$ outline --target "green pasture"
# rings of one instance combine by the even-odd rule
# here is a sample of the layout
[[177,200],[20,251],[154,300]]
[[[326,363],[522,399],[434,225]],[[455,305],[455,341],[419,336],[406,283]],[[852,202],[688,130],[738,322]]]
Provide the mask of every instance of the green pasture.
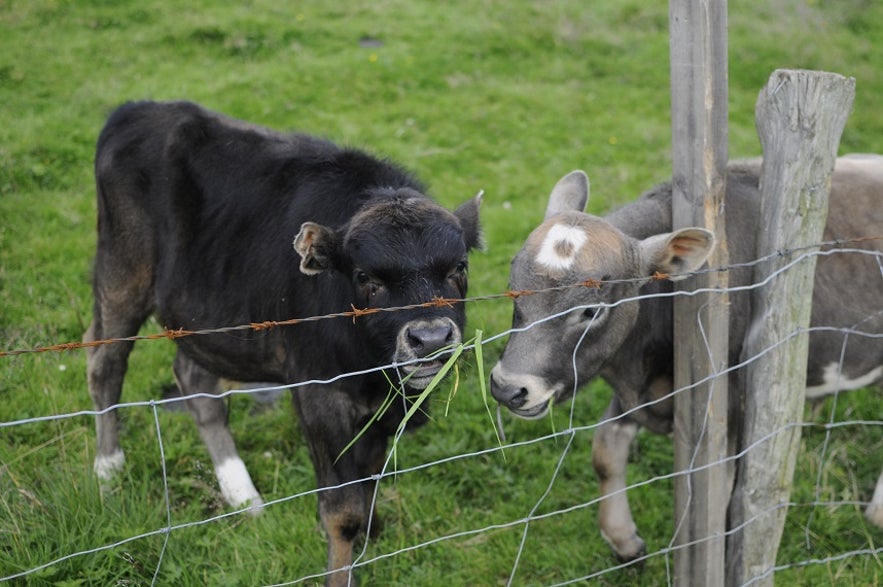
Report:
[[[95,242],[95,212],[92,164],[96,136],[112,107],[131,99],[189,99],[230,115],[280,129],[309,131],[398,160],[430,185],[432,195],[450,208],[484,189],[483,219],[487,248],[470,259],[470,295],[505,292],[509,260],[542,215],[549,190],[558,178],[577,167],[588,171],[593,186],[589,210],[597,214],[629,201],[670,173],[670,107],[667,2],[643,0],[482,0],[337,2],[261,0],[0,0],[0,351],[79,341],[91,318],[90,268]],[[489,451],[383,480],[378,505],[386,529],[368,543],[358,575],[363,585],[504,585],[515,568],[512,585],[552,585],[601,572],[618,564],[596,528],[597,504],[521,524],[556,480],[534,514],[541,515],[588,503],[599,493],[590,458],[591,430],[495,452],[499,442],[481,395],[474,352],[459,361],[459,372],[431,397],[433,421],[398,444],[396,465],[401,470],[468,452]],[[147,406],[122,410],[128,464],[119,486],[102,495],[93,476],[94,422],[88,415],[0,427],[0,578],[73,554],[162,529],[168,524],[157,425],[159,421],[173,526],[225,513],[206,452],[188,415]],[[883,3],[873,0],[745,0],[730,3],[730,155],[736,157],[759,155],[753,112],[758,93],[775,68],[821,69],[856,77],[856,102],[842,139],[841,152],[883,152]],[[325,542],[317,519],[314,493],[273,504],[257,520],[243,514],[176,530],[167,538],[162,533],[67,559],[12,581],[12,586],[150,585],[159,564],[156,585],[266,585],[290,582],[325,569]],[[883,531],[866,523],[856,502],[869,500],[883,460],[883,426],[853,426],[805,432],[793,498],[797,502],[848,502],[840,505],[791,508],[779,560],[778,585],[868,585],[883,583],[879,553],[836,558],[841,553],[880,549]],[[288,401],[269,406],[237,394],[230,400],[232,428],[256,484],[268,501],[308,492],[315,486],[311,463]],[[90,410],[83,350],[0,357],[0,423]],[[651,554],[667,547],[674,529],[672,483],[668,478],[630,491],[634,515]],[[158,399],[171,377],[172,342],[139,342],[132,356],[124,401]],[[628,477],[631,484],[666,475],[673,469],[670,439],[641,433]],[[869,389],[806,410],[813,420],[880,420],[880,393]],[[660,554],[635,567],[602,573],[587,584],[666,586],[671,560]],[[502,415],[507,446],[569,429],[570,404],[557,407],[551,419],[528,422]],[[503,299],[470,304],[468,337],[501,333],[509,326],[511,303]],[[574,426],[596,423],[611,395],[607,385],[597,381],[580,391],[573,407]],[[482,348],[486,373],[503,347],[498,340]],[[161,331],[152,321],[144,333]]]

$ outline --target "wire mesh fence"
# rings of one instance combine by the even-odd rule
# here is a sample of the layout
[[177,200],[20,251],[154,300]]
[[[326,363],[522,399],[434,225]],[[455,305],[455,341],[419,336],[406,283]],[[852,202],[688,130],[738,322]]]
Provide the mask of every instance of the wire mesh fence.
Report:
[[[381,473],[368,480],[375,481],[374,510],[407,479],[435,475],[450,476],[462,462],[480,470],[491,460],[495,475],[509,455],[542,447],[545,456],[554,455],[547,477],[537,481],[541,490],[519,502],[519,512],[504,519],[490,515],[459,526],[450,512],[420,512],[392,517],[391,524],[427,525],[438,516],[450,519],[437,533],[416,533],[394,545],[367,538],[357,551],[353,566],[358,576],[401,556],[432,556],[437,546],[449,543],[466,544],[492,540],[499,532],[514,533],[516,546],[507,554],[508,569],[487,578],[487,584],[533,584],[564,585],[594,581],[630,581],[641,566],[656,563],[666,576],[655,576],[651,583],[672,583],[671,558],[677,547],[671,537],[654,536],[646,553],[629,562],[613,563],[610,557],[602,557],[603,567],[589,557],[566,576],[531,572],[535,559],[529,555],[538,526],[592,513],[611,495],[585,494],[583,484],[577,494],[567,494],[573,475],[571,459],[578,458],[585,476],[592,476],[585,461],[586,443],[603,422],[587,420],[581,412],[580,395],[575,394],[569,405],[557,408],[560,428],[510,439],[506,433],[514,424],[497,412],[495,426],[488,426],[478,440],[441,456],[399,460],[400,450],[413,441],[400,430],[393,439]],[[878,454],[883,445],[883,419],[879,415],[879,393],[874,389],[862,392],[863,409],[849,409],[850,397],[837,397],[822,405],[810,420],[792,423],[712,466],[734,464],[757,445],[788,429],[802,428],[806,444],[811,442],[812,480],[774,509],[788,508],[791,517],[786,532],[792,541],[805,543],[806,557],[793,558],[794,549],[783,552],[775,568],[767,569],[744,584],[750,585],[768,575],[813,566],[826,567],[835,578],[838,563],[859,560],[866,567],[868,584],[874,584],[883,573],[881,530],[870,524],[857,530],[847,549],[837,545],[820,556],[812,547],[818,540],[832,510],[863,510],[871,505],[873,490],[881,464]],[[146,540],[160,541],[154,560],[131,560],[132,566],[138,566],[145,583],[165,585],[176,572],[167,554],[171,538],[209,526],[247,519],[249,507],[227,512],[216,508],[199,519],[181,521],[176,512],[178,498],[166,465],[178,439],[164,428],[162,412],[179,405],[187,398],[169,397],[122,403],[110,409],[139,414],[140,422],[152,429],[156,440],[155,455],[161,474],[160,504],[152,503],[149,508],[162,513],[159,521],[145,521],[142,531],[112,540],[86,533],[73,539],[58,540],[58,548],[34,548],[34,555],[0,570],[0,581],[26,584],[43,582],[48,571],[74,559],[82,560],[122,551],[124,559],[127,546]],[[20,468],[29,465],[30,457],[65,435],[71,435],[62,456],[46,475],[73,480],[84,474],[69,471],[85,465],[91,452],[92,435],[81,433],[98,413],[90,409],[55,413],[30,413],[0,423],[0,433],[9,440],[0,472],[4,506],[10,514],[20,499],[32,503],[51,517],[59,506],[58,483],[46,483],[43,488],[17,482]],[[872,255],[876,260],[883,281],[883,252],[854,247],[856,243],[883,238],[871,237],[855,241],[824,243],[798,251],[780,251],[775,254],[792,258],[779,272],[815,255]],[[783,345],[805,332],[835,331],[852,340],[878,341],[883,335],[871,322],[883,314],[883,304],[878,314],[847,329],[822,325],[794,331],[776,344]],[[278,386],[234,387],[221,395],[230,399],[243,396],[255,399],[273,396],[282,390],[333,383],[340,378],[364,375],[360,372],[341,374],[329,380],[301,382]],[[461,370],[475,369],[475,357],[494,357],[496,345],[513,331],[507,329],[474,338],[459,349],[471,357]],[[644,478],[630,477],[624,493],[671,492],[671,479],[686,472],[659,471]],[[298,320],[290,323],[260,323],[196,332],[168,331],[137,337],[141,340],[171,339],[211,333],[296,327]],[[303,509],[313,511],[317,492],[328,490],[306,488],[266,500],[264,516],[272,516],[282,507],[309,502]],[[83,344],[62,342],[29,349],[11,349],[0,352],[0,360],[30,360],[39,354],[77,352]],[[16,516],[11,516],[0,534],[7,556],[22,551],[13,544],[45,540],[16,525]],[[323,560],[315,560],[316,573],[279,576],[276,585],[310,584],[324,581]],[[498,301],[539,293],[521,290],[467,299],[473,320],[480,308],[477,302]],[[837,453],[855,442],[870,462],[853,462],[854,457]],[[727,377],[772,349],[766,349],[761,354],[746,358],[713,377]],[[348,312],[313,319],[358,319],[365,311],[354,308]],[[458,435],[456,406],[451,407],[445,434]],[[78,505],[86,510],[105,506],[93,493]],[[671,518],[670,500],[647,506],[664,509],[654,515]],[[675,390],[655,401],[662,403],[681,393],[689,393],[690,387]],[[138,476],[142,462],[130,462],[128,475]],[[506,483],[518,486],[519,473],[510,470]],[[709,271],[742,269],[764,261],[759,259],[751,263]],[[604,282],[585,282],[568,287],[604,287]],[[78,528],[57,528],[58,535],[78,534]],[[639,303],[641,298],[616,300],[608,305]],[[76,422],[75,432],[65,431],[62,423]],[[485,388],[473,375],[467,385]],[[396,370],[397,364],[378,366],[375,370]],[[454,303],[462,300],[433,300],[426,304]],[[202,488],[210,492],[214,480],[205,480]],[[624,419],[644,404],[617,417]],[[728,535],[741,531],[741,527],[728,528]],[[842,484],[827,477],[843,475]],[[763,284],[754,283],[741,290],[758,288]],[[496,408],[484,397],[489,412]],[[562,544],[557,547],[567,550],[577,546]],[[472,505],[463,501],[457,507],[468,508]],[[48,439],[29,444],[29,438]],[[692,294],[673,292],[665,297]],[[854,470],[842,471],[844,462]],[[585,533],[598,533],[594,526]],[[642,453],[642,461],[653,457]],[[677,522],[668,520],[669,530]]]

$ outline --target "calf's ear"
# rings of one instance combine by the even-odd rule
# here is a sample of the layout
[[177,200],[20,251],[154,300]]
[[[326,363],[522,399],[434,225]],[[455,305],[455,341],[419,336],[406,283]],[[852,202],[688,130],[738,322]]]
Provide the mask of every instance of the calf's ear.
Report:
[[473,198],[462,204],[454,211],[454,215],[458,218],[462,229],[467,250],[471,250],[477,248],[483,248],[484,244],[479,221],[479,211],[483,197],[483,191],[479,191]]
[[580,170],[575,170],[561,178],[554,187],[550,195],[545,215],[545,219],[560,213],[570,211],[584,212],[589,196],[589,179],[585,172]]
[[313,275],[320,273],[325,270],[333,268],[338,239],[336,234],[333,230],[313,222],[304,222],[293,242],[294,249],[301,256],[300,269],[304,274]]
[[652,236],[640,242],[641,257],[645,275],[651,275],[657,272],[672,276],[668,278],[675,281],[686,278],[688,273],[699,269],[705,262],[715,246],[715,239],[713,233],[705,229],[699,228],[686,228],[669,233]]

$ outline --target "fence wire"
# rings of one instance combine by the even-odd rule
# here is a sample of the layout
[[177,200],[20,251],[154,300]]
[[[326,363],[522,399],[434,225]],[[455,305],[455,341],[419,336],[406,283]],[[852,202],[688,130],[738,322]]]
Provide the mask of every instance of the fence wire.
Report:
[[[883,419],[857,419],[836,421],[833,405],[827,423],[799,422],[789,423],[721,461],[683,471],[654,476],[631,484],[614,494],[587,499],[577,504],[540,512],[552,489],[558,483],[562,465],[570,452],[578,433],[590,433],[606,422],[627,418],[636,411],[667,401],[698,386],[741,369],[801,335],[814,332],[836,332],[844,335],[843,351],[840,357],[841,368],[845,357],[846,340],[857,338],[873,340],[883,338],[883,333],[863,330],[863,324],[883,314],[883,305],[878,313],[849,328],[822,326],[796,329],[779,341],[759,353],[708,377],[623,413],[615,418],[587,425],[577,425],[575,420],[576,392],[571,400],[567,428],[516,443],[504,441],[490,448],[483,448],[407,467],[399,467],[393,456],[404,429],[397,431],[380,474],[331,487],[300,492],[269,501],[257,507],[265,508],[315,495],[321,492],[367,481],[376,481],[372,512],[377,503],[382,480],[420,474],[432,468],[460,461],[553,442],[561,445],[560,454],[545,490],[522,517],[504,522],[463,529],[384,553],[371,553],[371,540],[367,538],[356,552],[352,567],[360,569],[403,554],[429,548],[437,544],[485,535],[504,529],[521,529],[521,540],[513,558],[507,584],[517,584],[519,569],[533,523],[597,507],[603,499],[709,468],[736,462],[758,446],[793,428],[824,430],[825,435],[821,452],[822,462],[826,458],[833,430],[863,427],[883,427]],[[205,394],[121,403],[102,411],[89,410],[43,415],[1,422],[0,429],[10,430],[20,426],[45,424],[61,420],[96,416],[109,410],[148,409],[152,415],[162,470],[165,524],[160,527],[116,541],[66,554],[17,573],[0,572],[0,581],[12,581],[33,576],[43,570],[72,559],[109,551],[146,538],[162,536],[163,541],[151,584],[158,584],[170,536],[176,532],[213,523],[248,512],[251,506],[189,522],[172,524],[172,499],[167,478],[165,442],[157,409],[196,397],[223,397],[268,393],[310,385],[326,385],[342,379],[400,367],[408,363],[393,363],[366,370],[341,374],[325,380],[312,380],[280,385],[232,389],[217,395]],[[355,320],[369,314],[443,305],[509,299],[573,287],[599,288],[619,281],[589,281],[542,290],[518,291],[459,299],[441,299],[399,308],[357,309],[345,312],[299,319],[255,323],[200,330],[167,329],[160,333],[126,338],[84,342],[67,342],[38,347],[0,351],[0,358],[41,353],[62,352],[125,341],[168,339],[173,340],[183,337],[297,326],[302,323],[320,320],[345,318]],[[763,280],[740,287],[661,293],[651,297],[690,296],[705,293],[730,293],[758,289],[795,265],[815,256],[850,254],[874,256],[883,276],[883,252],[847,246],[883,237],[869,237],[827,242],[788,251],[780,251],[748,263],[708,269],[697,272],[748,270],[759,264],[778,258],[793,257]],[[789,510],[810,509],[810,517],[805,528],[806,540],[810,542],[810,525],[817,509],[841,506],[866,507],[868,502],[849,500],[832,501],[821,498],[822,470],[820,465],[813,501],[781,503],[734,528],[727,528],[727,536],[736,533],[763,516],[784,508]],[[656,558],[665,558],[666,583],[672,585],[671,560],[674,552],[691,544],[674,546],[673,538],[667,546],[646,554],[635,560],[588,572],[584,575],[549,584],[557,586],[593,581]],[[820,558],[811,558],[778,565],[748,580],[745,587],[781,571],[814,565],[824,565],[857,557],[870,557],[882,568],[880,557],[883,547],[877,547],[870,538],[867,547]],[[569,308],[518,329],[508,329],[481,339],[482,346],[584,307],[610,307],[639,302],[649,296],[638,296],[609,303]],[[323,579],[327,573],[290,578],[274,585],[295,585]],[[576,358],[582,338],[570,358],[576,374]],[[462,344],[462,351],[475,351],[475,343]],[[666,279],[669,275],[656,274],[648,280]],[[712,541],[720,537],[711,536],[696,542]],[[588,383],[582,380],[575,387]]]

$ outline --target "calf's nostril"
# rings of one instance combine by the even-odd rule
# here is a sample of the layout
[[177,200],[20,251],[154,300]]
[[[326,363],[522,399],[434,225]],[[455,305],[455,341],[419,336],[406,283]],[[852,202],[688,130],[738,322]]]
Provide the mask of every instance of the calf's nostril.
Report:
[[426,356],[451,344],[454,339],[454,329],[449,325],[441,326],[427,327],[419,326],[408,328],[407,333],[408,343],[415,352],[420,356]]
[[491,390],[493,397],[503,404],[510,408],[519,408],[527,403],[529,391],[526,387],[520,387],[500,382],[492,373],[490,378]]
[[407,333],[408,340],[409,344],[414,351],[420,352],[423,347],[423,343],[421,339],[417,336],[409,329]]
[[518,392],[514,394],[507,404],[515,408],[521,408],[526,402],[527,404],[528,389],[524,387],[520,387]]

